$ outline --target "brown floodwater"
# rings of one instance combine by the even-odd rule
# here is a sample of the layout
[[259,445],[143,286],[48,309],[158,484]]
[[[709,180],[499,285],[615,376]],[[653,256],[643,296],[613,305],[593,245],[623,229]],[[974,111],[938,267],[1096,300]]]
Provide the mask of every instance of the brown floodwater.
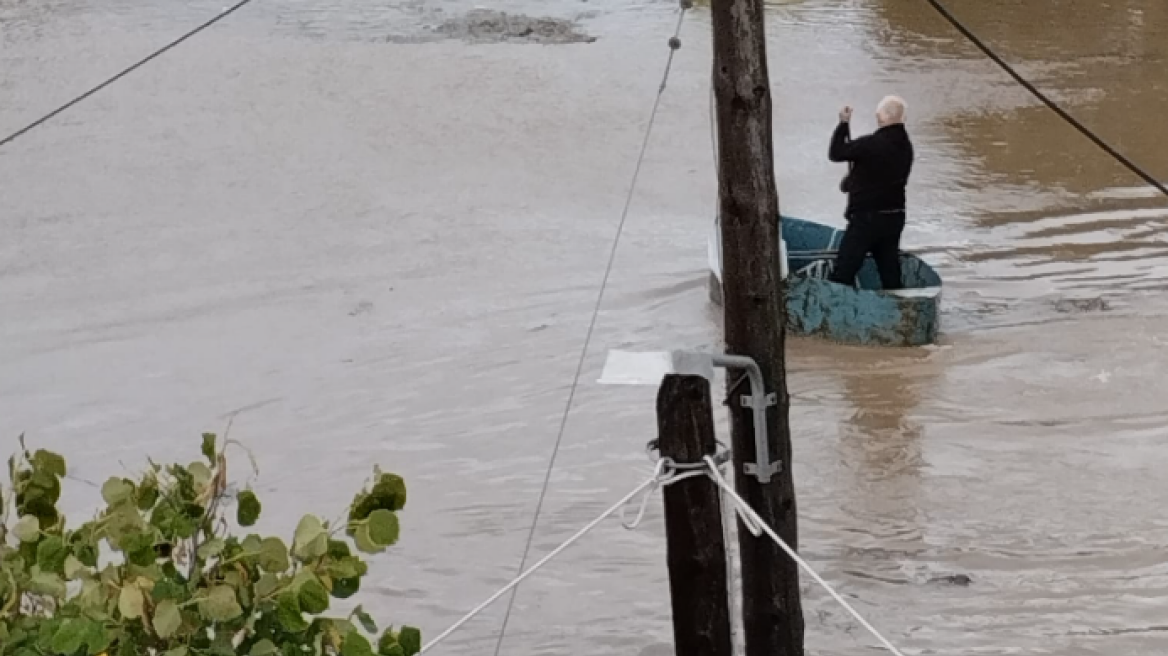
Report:
[[[68,453],[72,472],[65,498],[75,517],[92,509],[90,483],[157,458],[197,458],[197,435],[235,419],[231,434],[258,452],[265,529],[289,532],[302,511],[334,516],[376,463],[405,475],[412,487],[400,547],[375,561],[363,601],[385,621],[416,623],[432,636],[511,578],[521,554],[676,18],[672,2],[511,0],[498,9],[577,20],[593,44],[464,43],[433,28],[474,8],[467,0],[396,3],[256,0],[252,5],[0,152],[0,432]],[[769,25],[780,199],[785,213],[841,225],[840,169],[824,157],[838,107],[853,104],[863,132],[884,93],[904,95],[918,154],[905,247],[922,253],[945,278],[942,344],[921,350],[860,349],[793,339],[788,352],[803,554],[906,654],[1160,655],[1168,651],[1168,462],[1165,369],[1168,365],[1168,204],[1016,85],[919,0],[792,0],[773,4]],[[718,348],[721,317],[706,301],[706,241],[717,200],[709,131],[710,15],[700,7],[688,17],[531,552],[542,556],[649,473],[642,447],[654,432],[653,389],[596,385],[607,349]],[[1072,113],[1161,180],[1168,176],[1168,5],[1161,0],[950,0],[954,12]],[[521,656],[586,652],[667,655],[672,641],[659,502],[636,533],[611,522],[520,588],[502,652]],[[0,136],[10,133],[222,9],[220,2],[0,0]],[[842,656],[874,648],[873,640],[805,580],[809,652]],[[434,653],[493,654],[503,605],[490,609]]]

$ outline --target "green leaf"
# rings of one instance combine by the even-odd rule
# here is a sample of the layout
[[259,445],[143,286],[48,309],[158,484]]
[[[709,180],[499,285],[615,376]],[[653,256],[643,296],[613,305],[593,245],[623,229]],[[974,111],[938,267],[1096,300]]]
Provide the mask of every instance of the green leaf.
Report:
[[238,537],[230,535],[226,537],[224,549],[220,555],[224,558],[234,558],[243,555],[245,551]]
[[346,599],[357,593],[360,589],[360,578],[335,579],[333,583],[333,587],[330,593],[334,598],[341,599]]
[[68,618],[63,621],[52,637],[50,644],[50,648],[53,652],[61,654],[73,654],[79,650],[85,640],[89,624],[85,620],[78,618]]
[[48,595],[58,598],[63,598],[66,594],[66,586],[63,580],[57,574],[50,572],[41,572],[38,566],[34,566],[30,569],[31,575],[28,586],[29,590],[35,593]]
[[46,472],[61,478],[66,477],[66,461],[62,456],[42,449],[35,452],[31,460],[35,468]]
[[51,532],[60,526],[62,519],[55,507],[55,503],[44,498],[30,500],[24,504],[18,502],[17,513],[20,515],[32,515],[36,517],[39,523],[40,530],[43,532]]
[[188,465],[187,469],[193,478],[193,482],[196,489],[201,489],[211,482],[213,475],[212,470],[206,465],[200,462],[193,462]]
[[[135,532],[129,532],[120,536],[118,540],[118,545],[123,551],[130,552],[135,552],[145,550],[152,550],[155,540],[155,536],[153,532],[145,531],[139,531]],[[136,511],[129,512],[136,515]]]
[[96,656],[107,651],[112,643],[115,637],[112,631],[108,630],[101,622],[93,620],[89,620],[85,640],[87,647],[87,654],[90,656]]
[[197,529],[197,522],[188,516],[180,514],[175,516],[174,523],[172,524],[173,536],[182,539],[189,539],[193,537]]
[[[212,656],[237,656],[233,643],[233,638],[231,632],[225,631],[217,631],[209,649],[206,653]],[[299,656],[306,656],[302,654]]]
[[350,522],[365,520],[374,510],[383,509],[393,511],[401,510],[405,506],[407,498],[405,482],[401,477],[394,474],[385,474],[375,467],[375,484],[371,490],[358,493],[351,504],[349,518]]
[[101,492],[103,498],[109,506],[115,506],[131,498],[134,491],[133,485],[124,479],[116,477],[110,477],[103,486]]
[[170,491],[174,493],[174,498],[179,502],[193,501],[197,495],[198,491],[196,490],[193,477],[190,471],[186,468],[177,464],[171,464],[166,467],[166,471],[175,479]]
[[329,562],[325,567],[325,571],[331,576],[338,579],[351,578],[359,577],[365,573],[364,564],[358,558],[348,557],[338,560]]
[[28,482],[28,486],[24,488],[23,495],[26,502],[37,500],[46,502],[51,505],[56,503],[59,499],[61,490],[60,478],[48,471],[34,470]]
[[160,602],[156,607],[153,619],[153,623],[154,629],[159,638],[167,639],[174,635],[182,625],[182,619],[180,611],[177,605],[173,600],[168,599]]
[[141,482],[138,492],[138,510],[145,511],[152,509],[155,505],[159,497],[159,492],[157,480],[153,475],[150,475]]
[[399,643],[395,632],[387,628],[381,636],[378,642],[378,654],[381,656],[404,656],[404,651]]
[[401,476],[394,474],[381,474],[371,494],[387,505],[381,506],[394,512],[403,509],[407,501],[407,490],[405,482]]
[[376,634],[378,629],[374,620],[367,612],[365,612],[362,605],[358,605],[353,611],[352,615],[356,616],[362,627],[370,634]]
[[238,494],[237,522],[240,526],[247,527],[253,526],[257,522],[262,510],[262,506],[255,493],[251,490],[244,490]]
[[254,589],[255,594],[259,597],[267,597],[279,587],[279,580],[276,575],[269,572],[265,572],[260,577],[255,584]]
[[398,635],[398,640],[404,651],[404,656],[414,656],[420,652],[422,648],[422,635],[420,630],[414,627],[404,625]]
[[104,610],[106,606],[106,599],[102,584],[96,580],[91,579],[83,581],[81,591],[77,598],[77,602],[84,610],[93,611]]
[[202,453],[212,465],[216,464],[216,435],[212,433],[204,433],[202,436],[202,442],[201,451]]
[[261,550],[262,542],[259,536],[254,534],[250,534],[241,542],[241,547],[244,552],[255,555],[258,555]]
[[38,565],[42,571],[64,574],[65,559],[69,556],[68,551],[62,539],[54,535],[50,535],[41,541],[37,546],[36,556]]
[[132,509],[128,506],[122,506],[128,512],[136,516],[131,521],[127,515],[127,523],[119,526],[116,546],[124,552],[129,563],[142,567],[147,567],[155,563],[157,556],[154,549],[156,538],[154,531],[142,531],[137,515],[137,511]]
[[156,563],[152,563],[148,566],[142,566],[130,564],[125,569],[125,575],[128,577],[135,577],[145,579],[149,581],[154,582],[161,580],[165,577],[161,567]]
[[349,633],[344,639],[340,652],[341,656],[376,656],[368,640],[363,636],[358,633]]
[[352,553],[347,542],[340,540],[330,539],[328,543],[328,549],[327,554],[331,559],[340,560],[352,556]]
[[178,582],[169,578],[164,578],[156,582],[151,592],[152,598],[157,602],[161,602],[165,600],[178,600],[186,595],[186,590],[184,586]]
[[336,635],[343,637],[351,633],[358,633],[359,631],[357,625],[352,622],[350,618],[332,618],[327,620],[330,626],[334,628]]
[[308,629],[310,625],[303,617],[299,606],[298,595],[293,592],[284,592],[277,599],[277,618],[281,626],[287,631],[293,633],[300,633]]
[[357,526],[353,537],[356,546],[360,551],[370,554],[376,554],[384,551],[385,547],[376,543],[372,538],[369,524],[363,523]]
[[162,653],[161,656],[188,656],[188,647],[184,646],[180,646]]
[[181,511],[173,500],[165,500],[154,507],[150,519],[150,524],[158,528],[164,537],[169,540],[176,539],[188,539],[194,535],[196,527],[196,522]]
[[327,610],[329,606],[329,596],[327,591],[319,580],[314,577],[301,585],[298,592],[299,600],[299,605],[302,611],[314,615],[321,613]]
[[136,619],[143,616],[145,602],[142,590],[128,581],[122,588],[119,594],[118,601],[118,609],[122,616],[127,619]]
[[292,551],[294,556],[303,562],[313,560],[327,554],[328,542],[328,535],[318,518],[312,515],[305,515],[299,522],[295,532]]
[[74,553],[79,561],[84,565],[92,568],[97,566],[98,550],[96,546],[92,545],[78,545],[74,547]]
[[18,520],[13,528],[13,534],[22,542],[29,543],[36,542],[40,536],[40,525],[38,520],[35,516],[29,515],[24,515]]
[[239,603],[234,589],[225,585],[220,585],[210,589],[206,597],[200,600],[200,611],[204,618],[212,621],[223,622],[233,620],[244,613]]
[[314,569],[308,568],[300,568],[293,577],[289,585],[292,590],[298,591],[306,582],[317,580],[317,576]]
[[257,564],[267,572],[276,573],[283,573],[289,568],[290,564],[288,550],[283,541],[276,537],[269,537],[262,540]]
[[216,557],[221,554],[226,545],[224,540],[216,537],[209,540],[200,546],[197,551],[197,555],[204,560]]
[[274,643],[267,639],[262,639],[253,645],[249,652],[249,656],[272,656],[278,654],[279,651]]
[[400,527],[397,515],[388,510],[380,509],[371,513],[368,518],[369,531],[371,540],[376,544],[388,547],[396,543],[400,534]]
[[104,534],[114,549],[129,552],[133,552],[149,545],[152,540],[151,535],[143,535],[147,528],[143,523],[137,508],[128,503],[124,502],[104,512],[103,523]]
[[63,570],[66,580],[75,580],[83,573],[86,567],[81,561],[71,554],[66,557],[63,567]]
[[240,592],[242,592],[241,588],[244,586],[243,574],[235,570],[229,570],[222,573],[222,583],[230,586]]

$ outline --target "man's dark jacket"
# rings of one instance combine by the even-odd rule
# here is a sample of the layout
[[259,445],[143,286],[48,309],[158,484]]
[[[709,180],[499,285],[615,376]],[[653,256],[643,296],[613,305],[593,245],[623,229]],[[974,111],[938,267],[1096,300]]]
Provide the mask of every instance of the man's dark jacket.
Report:
[[846,122],[840,122],[833,134],[829,150],[829,159],[834,162],[851,162],[850,171],[843,186],[848,193],[847,216],[867,212],[903,211],[906,205],[905,190],[914,160],[914,149],[903,124],[895,124],[883,127],[871,134],[852,140],[850,136],[850,125]]

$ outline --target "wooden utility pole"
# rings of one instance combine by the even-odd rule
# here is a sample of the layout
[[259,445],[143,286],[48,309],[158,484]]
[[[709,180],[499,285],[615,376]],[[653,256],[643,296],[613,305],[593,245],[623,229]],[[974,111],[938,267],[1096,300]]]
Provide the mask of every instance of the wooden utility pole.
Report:
[[[727,354],[751,357],[758,363],[769,390],[749,390],[749,382],[729,377],[733,449],[737,490],[792,548],[797,548],[796,508],[791,462],[788,395],[785,378],[785,298],[778,257],[779,211],[774,172],[772,132],[772,107],[766,55],[763,0],[712,0],[714,79],[716,103],[725,336]],[[803,656],[804,629],[797,565],[769,540],[757,538],[740,528],[746,656]],[[766,484],[743,472],[745,463],[756,462],[752,412],[737,401],[744,394],[775,393],[777,403],[766,411],[767,433],[771,458],[781,461],[782,470]]]
[[[676,656],[732,656],[732,646],[728,599],[726,547],[724,539],[719,489],[707,475],[679,481],[664,488],[664,499],[668,566],[672,604]],[[700,463],[704,457],[717,453],[709,380],[701,376],[668,374],[658,392],[657,411],[659,435],[657,443],[660,456],[678,463]]]

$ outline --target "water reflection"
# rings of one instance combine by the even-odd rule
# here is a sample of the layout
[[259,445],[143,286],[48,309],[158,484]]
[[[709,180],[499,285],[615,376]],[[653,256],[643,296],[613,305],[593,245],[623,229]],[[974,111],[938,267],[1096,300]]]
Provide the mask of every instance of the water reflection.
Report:
[[[918,372],[909,373],[905,370],[923,363],[926,358],[910,357],[906,363],[895,359],[880,360],[867,367],[850,367],[843,370],[840,377],[845,391],[845,399],[852,407],[840,429],[841,457],[850,463],[858,478],[868,483],[893,482],[915,479],[919,474],[922,463],[920,445],[923,427],[912,416],[920,401],[920,386],[925,383]],[[935,374],[926,378],[933,379]]]
[[841,510],[855,521],[852,530],[858,538],[850,552],[849,566],[877,578],[896,578],[899,567],[895,554],[902,555],[919,549],[921,532],[921,480],[925,465],[923,453],[924,427],[915,416],[924,389],[936,385],[939,372],[929,365],[928,354],[923,352],[847,362],[838,375],[844,391],[844,421],[840,423],[838,453],[841,471],[846,472],[842,485]]

